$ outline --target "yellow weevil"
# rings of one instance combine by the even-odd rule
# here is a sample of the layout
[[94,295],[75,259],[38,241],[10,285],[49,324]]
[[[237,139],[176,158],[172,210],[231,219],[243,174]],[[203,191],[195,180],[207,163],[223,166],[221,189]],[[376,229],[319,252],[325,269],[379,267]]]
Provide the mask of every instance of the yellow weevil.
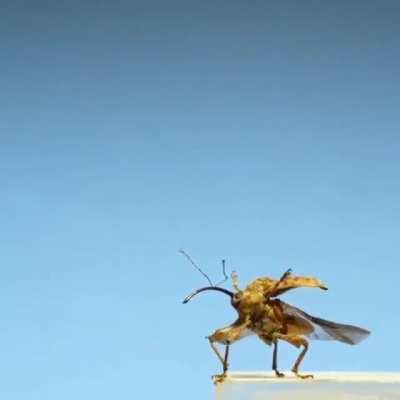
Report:
[[[272,369],[278,377],[284,377],[283,373],[279,372],[277,365],[277,356],[278,340],[282,340],[302,349],[292,368],[292,372],[299,378],[312,378],[312,375],[303,375],[299,373],[299,367],[308,349],[308,339],[327,340],[335,340],[352,345],[359,343],[371,333],[367,330],[356,326],[336,323],[312,316],[301,310],[278,299],[278,296],[292,289],[303,287],[312,287],[327,290],[326,286],[319,280],[311,277],[293,276],[290,269],[283,274],[279,280],[266,277],[255,279],[243,290],[239,289],[238,279],[236,273],[231,274],[234,292],[213,284],[206,274],[201,270],[185,252],[181,251],[202,274],[206,277],[210,284],[195,291],[185,298],[183,302],[185,304],[198,294],[207,291],[217,291],[225,294],[230,297],[231,304],[238,313],[238,318],[230,325],[219,329],[209,336],[208,339],[213,350],[222,364],[223,370],[222,374],[214,376],[214,383],[222,382],[225,378],[228,368],[229,347],[233,343],[251,334],[256,334],[266,345],[273,345],[273,352]],[[225,352],[222,357],[214,343],[225,345]],[[225,271],[225,262],[223,261],[224,282],[227,278]]]

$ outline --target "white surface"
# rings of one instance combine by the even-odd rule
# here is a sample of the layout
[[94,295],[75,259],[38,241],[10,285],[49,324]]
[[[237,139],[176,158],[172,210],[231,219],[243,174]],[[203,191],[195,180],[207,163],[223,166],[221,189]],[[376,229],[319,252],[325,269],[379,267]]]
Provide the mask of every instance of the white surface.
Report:
[[394,383],[400,383],[400,373],[390,372],[325,372],[316,372],[302,371],[301,374],[313,374],[315,379],[309,380],[299,380],[292,372],[284,371],[286,376],[283,378],[277,378],[274,373],[250,372],[233,372],[228,374],[227,381],[232,382],[245,382],[264,381],[270,383],[274,382],[278,383],[282,383],[283,380],[290,383],[326,381],[343,382],[371,382]]
[[372,372],[312,372],[314,379],[301,380],[295,377],[289,371],[286,378],[276,378],[274,374],[269,373],[249,372],[243,373],[237,372],[229,374],[225,382],[216,386],[216,400],[223,400],[335,400],[400,400],[400,373]]

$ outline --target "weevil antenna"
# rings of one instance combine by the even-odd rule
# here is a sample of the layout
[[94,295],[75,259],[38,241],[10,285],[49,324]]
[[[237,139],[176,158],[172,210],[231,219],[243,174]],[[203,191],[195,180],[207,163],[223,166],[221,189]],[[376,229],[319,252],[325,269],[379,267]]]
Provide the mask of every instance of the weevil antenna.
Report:
[[224,279],[217,283],[215,286],[218,286],[222,284],[228,280],[228,277],[226,273],[225,264],[225,259],[222,259],[222,271],[224,278]]
[[196,264],[190,256],[190,255],[186,253],[183,249],[182,249],[178,251],[185,256],[187,258],[194,268],[196,268],[207,280],[211,286],[214,286],[211,280],[207,274],[203,272],[201,268]]

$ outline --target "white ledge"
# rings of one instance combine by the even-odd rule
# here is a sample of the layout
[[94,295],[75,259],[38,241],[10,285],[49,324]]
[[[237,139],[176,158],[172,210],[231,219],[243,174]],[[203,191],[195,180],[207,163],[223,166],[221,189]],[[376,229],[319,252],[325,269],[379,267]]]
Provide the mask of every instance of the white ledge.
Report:
[[217,400],[344,400],[400,400],[400,373],[389,372],[311,372],[301,371],[305,374],[312,373],[315,379],[299,379],[290,372],[285,372],[286,378],[277,378],[274,373],[251,372],[232,372],[228,374],[226,380],[221,384],[217,384],[215,391]]
[[232,372],[228,374],[225,382],[236,383],[250,383],[263,381],[266,383],[291,383],[326,382],[364,382],[387,383],[400,383],[400,373],[394,372],[325,372],[327,371],[319,372],[302,371],[301,374],[312,374],[315,379],[307,379],[303,380],[295,377],[293,373],[289,371],[283,371],[286,377],[278,378],[274,373],[252,372]]

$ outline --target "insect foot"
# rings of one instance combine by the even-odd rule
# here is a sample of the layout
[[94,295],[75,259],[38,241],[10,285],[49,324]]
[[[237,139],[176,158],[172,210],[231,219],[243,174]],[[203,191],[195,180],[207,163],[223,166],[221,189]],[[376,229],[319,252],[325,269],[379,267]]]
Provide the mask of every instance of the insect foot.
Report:
[[297,377],[301,379],[312,379],[315,377],[311,374],[301,374],[296,371],[293,371],[293,372],[296,376]]
[[214,385],[221,384],[225,381],[227,375],[225,374],[227,373],[223,373],[221,374],[213,375],[212,377]]

